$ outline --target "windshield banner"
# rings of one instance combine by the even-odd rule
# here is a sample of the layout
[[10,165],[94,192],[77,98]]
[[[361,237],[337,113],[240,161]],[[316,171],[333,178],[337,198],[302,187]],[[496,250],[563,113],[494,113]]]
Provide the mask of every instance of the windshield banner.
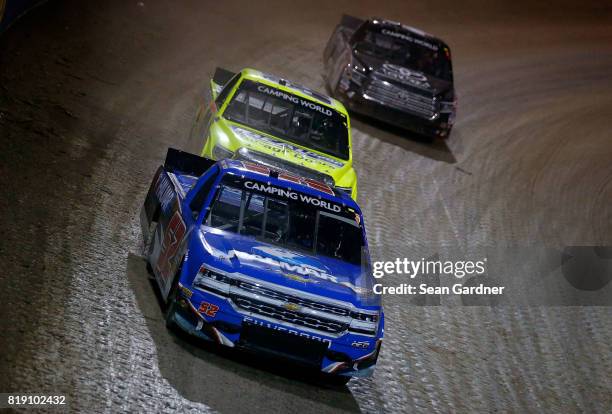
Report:
[[416,44],[420,45],[434,51],[438,51],[438,46],[420,38],[413,37],[403,33],[393,31],[386,29],[381,29],[381,33],[385,35],[397,38]]
[[251,181],[243,181],[244,188],[266,194],[302,202],[303,203],[312,205],[333,212],[338,213],[342,210],[341,206],[328,200],[325,200],[317,197],[311,196],[301,193],[295,192],[291,190],[277,187],[259,182]]
[[302,106],[318,112],[327,116],[332,116],[333,114],[332,110],[328,108],[324,107],[309,100],[297,97],[297,96],[287,93],[277,89],[260,84],[257,86],[257,90],[262,93],[277,97],[282,99]]

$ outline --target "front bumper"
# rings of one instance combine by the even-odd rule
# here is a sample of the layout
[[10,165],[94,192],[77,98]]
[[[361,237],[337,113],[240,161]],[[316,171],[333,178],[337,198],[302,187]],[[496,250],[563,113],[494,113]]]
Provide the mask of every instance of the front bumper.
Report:
[[[287,360],[305,368],[318,370],[324,373],[352,377],[362,377],[371,375],[377,360],[381,345],[384,321],[382,315],[377,336],[354,334],[350,332],[338,337],[315,333],[279,323],[273,322],[256,314],[245,312],[239,312],[231,305],[231,300],[215,293],[181,287],[175,314],[173,315],[174,321],[181,329],[194,336],[223,345]],[[214,313],[209,312],[212,307]]]
[[352,111],[413,132],[424,136],[433,137],[447,138],[450,134],[454,117],[452,113],[440,113],[436,119],[430,120],[396,108],[384,105],[376,101],[368,99],[358,90],[350,89],[344,92],[338,89],[336,95],[342,103]]

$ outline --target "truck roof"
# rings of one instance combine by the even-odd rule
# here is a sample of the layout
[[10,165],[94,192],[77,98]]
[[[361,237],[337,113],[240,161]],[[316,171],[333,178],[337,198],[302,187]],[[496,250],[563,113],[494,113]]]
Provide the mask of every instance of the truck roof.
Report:
[[229,172],[239,175],[247,176],[253,180],[262,181],[281,187],[290,187],[295,190],[321,198],[327,198],[354,210],[361,214],[361,211],[356,203],[347,193],[331,187],[324,183],[310,178],[305,178],[282,169],[268,166],[249,161],[233,159],[226,159],[217,161],[173,148],[168,148],[166,158],[164,162],[163,169],[178,179],[185,193],[189,190],[195,181],[214,165],[218,166],[222,173]]
[[371,18],[368,22],[401,32],[405,32],[406,33],[414,36],[418,36],[422,38],[438,44],[440,46],[448,48],[448,45],[441,39],[433,35],[414,27],[403,24],[395,21],[376,18]]
[[331,97],[313,90],[307,87],[292,81],[251,68],[246,68],[241,71],[245,78],[253,80],[273,86],[277,88],[285,90],[294,94],[332,108],[341,113],[348,116],[347,110],[341,102]]
[[289,187],[294,190],[332,200],[352,209],[361,214],[361,211],[355,201],[347,194],[342,191],[333,188],[324,183],[311,179],[305,178],[283,170],[278,169],[273,169],[267,166],[247,161],[230,159],[225,159],[217,163],[223,172],[230,172],[239,175],[243,175],[258,181],[264,181],[269,184],[284,187]]

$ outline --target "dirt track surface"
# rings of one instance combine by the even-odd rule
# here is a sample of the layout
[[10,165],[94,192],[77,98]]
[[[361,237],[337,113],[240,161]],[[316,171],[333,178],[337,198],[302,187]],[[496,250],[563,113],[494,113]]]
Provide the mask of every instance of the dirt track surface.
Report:
[[450,141],[428,144],[360,118],[353,118],[354,154],[370,242],[374,246],[391,245],[389,255],[403,257],[416,242],[440,246],[530,242],[555,246],[612,243],[612,10],[604,3],[549,6],[494,5],[487,1],[374,4],[351,2],[251,5],[228,2],[148,2],[102,2],[52,1],[30,14],[0,39],[0,229],[1,285],[0,392],[66,393],[71,409],[90,412],[145,411],[254,412],[258,411],[345,412],[608,412],[612,411],[612,310],[608,307],[540,307],[461,308],[411,306],[400,297],[385,298],[387,321],[385,343],[374,377],[351,381],[346,388],[323,387],[280,367],[265,369],[266,364],[199,344],[168,332],[139,254],[140,239],[137,215],[151,177],[169,145],[194,150],[201,145],[188,139],[193,116],[215,65],[236,69],[250,65],[322,90],[322,49],[343,11],[359,16],[384,15],[444,37],[453,49],[456,84],[460,96],[458,121]]

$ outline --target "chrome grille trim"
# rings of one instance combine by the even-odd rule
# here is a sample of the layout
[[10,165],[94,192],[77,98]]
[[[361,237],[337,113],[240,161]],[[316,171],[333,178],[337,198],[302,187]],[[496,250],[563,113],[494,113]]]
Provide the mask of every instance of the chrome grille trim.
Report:
[[[352,303],[317,295],[255,278],[236,272],[229,273],[208,265],[206,267],[211,271],[223,274],[234,282],[227,284],[227,289],[224,293],[233,309],[240,313],[266,320],[273,323],[280,323],[297,328],[302,328],[313,333],[325,334],[334,337],[339,337],[349,331],[354,327],[364,323],[355,318],[355,313],[374,315],[379,315],[379,310],[368,310],[355,307]],[[295,312],[301,314],[300,318],[309,322],[301,324],[278,318],[258,311],[263,306],[279,307],[285,311]],[[208,284],[191,285],[194,289],[214,294],[208,288],[210,283],[217,284],[208,280]],[[237,302],[238,298],[259,302],[257,306],[248,305],[243,301],[241,307]],[[301,306],[297,311],[293,311],[283,306],[292,303]],[[329,326],[335,329],[340,325],[344,328],[340,331],[332,332]],[[313,329],[313,323],[320,323],[321,327]],[[361,333],[366,336],[375,336],[375,331],[371,334]],[[346,312],[346,315],[339,314]]]
[[296,326],[308,328],[315,331],[331,334],[336,334],[344,332],[348,329],[350,323],[336,321],[317,316],[302,313],[297,311],[293,311],[285,308],[252,298],[238,295],[230,295],[231,301],[241,309],[254,314],[264,316],[273,320],[291,324]]
[[329,304],[321,303],[322,302],[302,298],[297,296],[291,295],[256,284],[242,281],[238,281],[238,287],[251,293],[267,297],[285,302],[295,303],[295,304],[318,311],[329,313],[339,316],[343,316],[348,317],[350,314],[350,309]]
[[391,83],[374,77],[365,88],[364,98],[374,101],[382,105],[413,113],[418,116],[432,120],[440,116],[436,111],[436,103],[434,98],[421,95],[395,85]]
[[[290,295],[318,302],[343,308],[345,307],[352,312],[357,312],[374,315],[378,314],[378,311],[358,308],[350,302],[331,298],[310,293],[269,282],[237,272],[228,272],[209,265],[205,265],[210,270],[216,272],[221,273],[234,280],[242,281],[266,287],[272,290],[281,292]],[[194,288],[199,289],[195,285]],[[220,258],[223,256],[217,256]],[[227,256],[225,259],[229,259]]]

